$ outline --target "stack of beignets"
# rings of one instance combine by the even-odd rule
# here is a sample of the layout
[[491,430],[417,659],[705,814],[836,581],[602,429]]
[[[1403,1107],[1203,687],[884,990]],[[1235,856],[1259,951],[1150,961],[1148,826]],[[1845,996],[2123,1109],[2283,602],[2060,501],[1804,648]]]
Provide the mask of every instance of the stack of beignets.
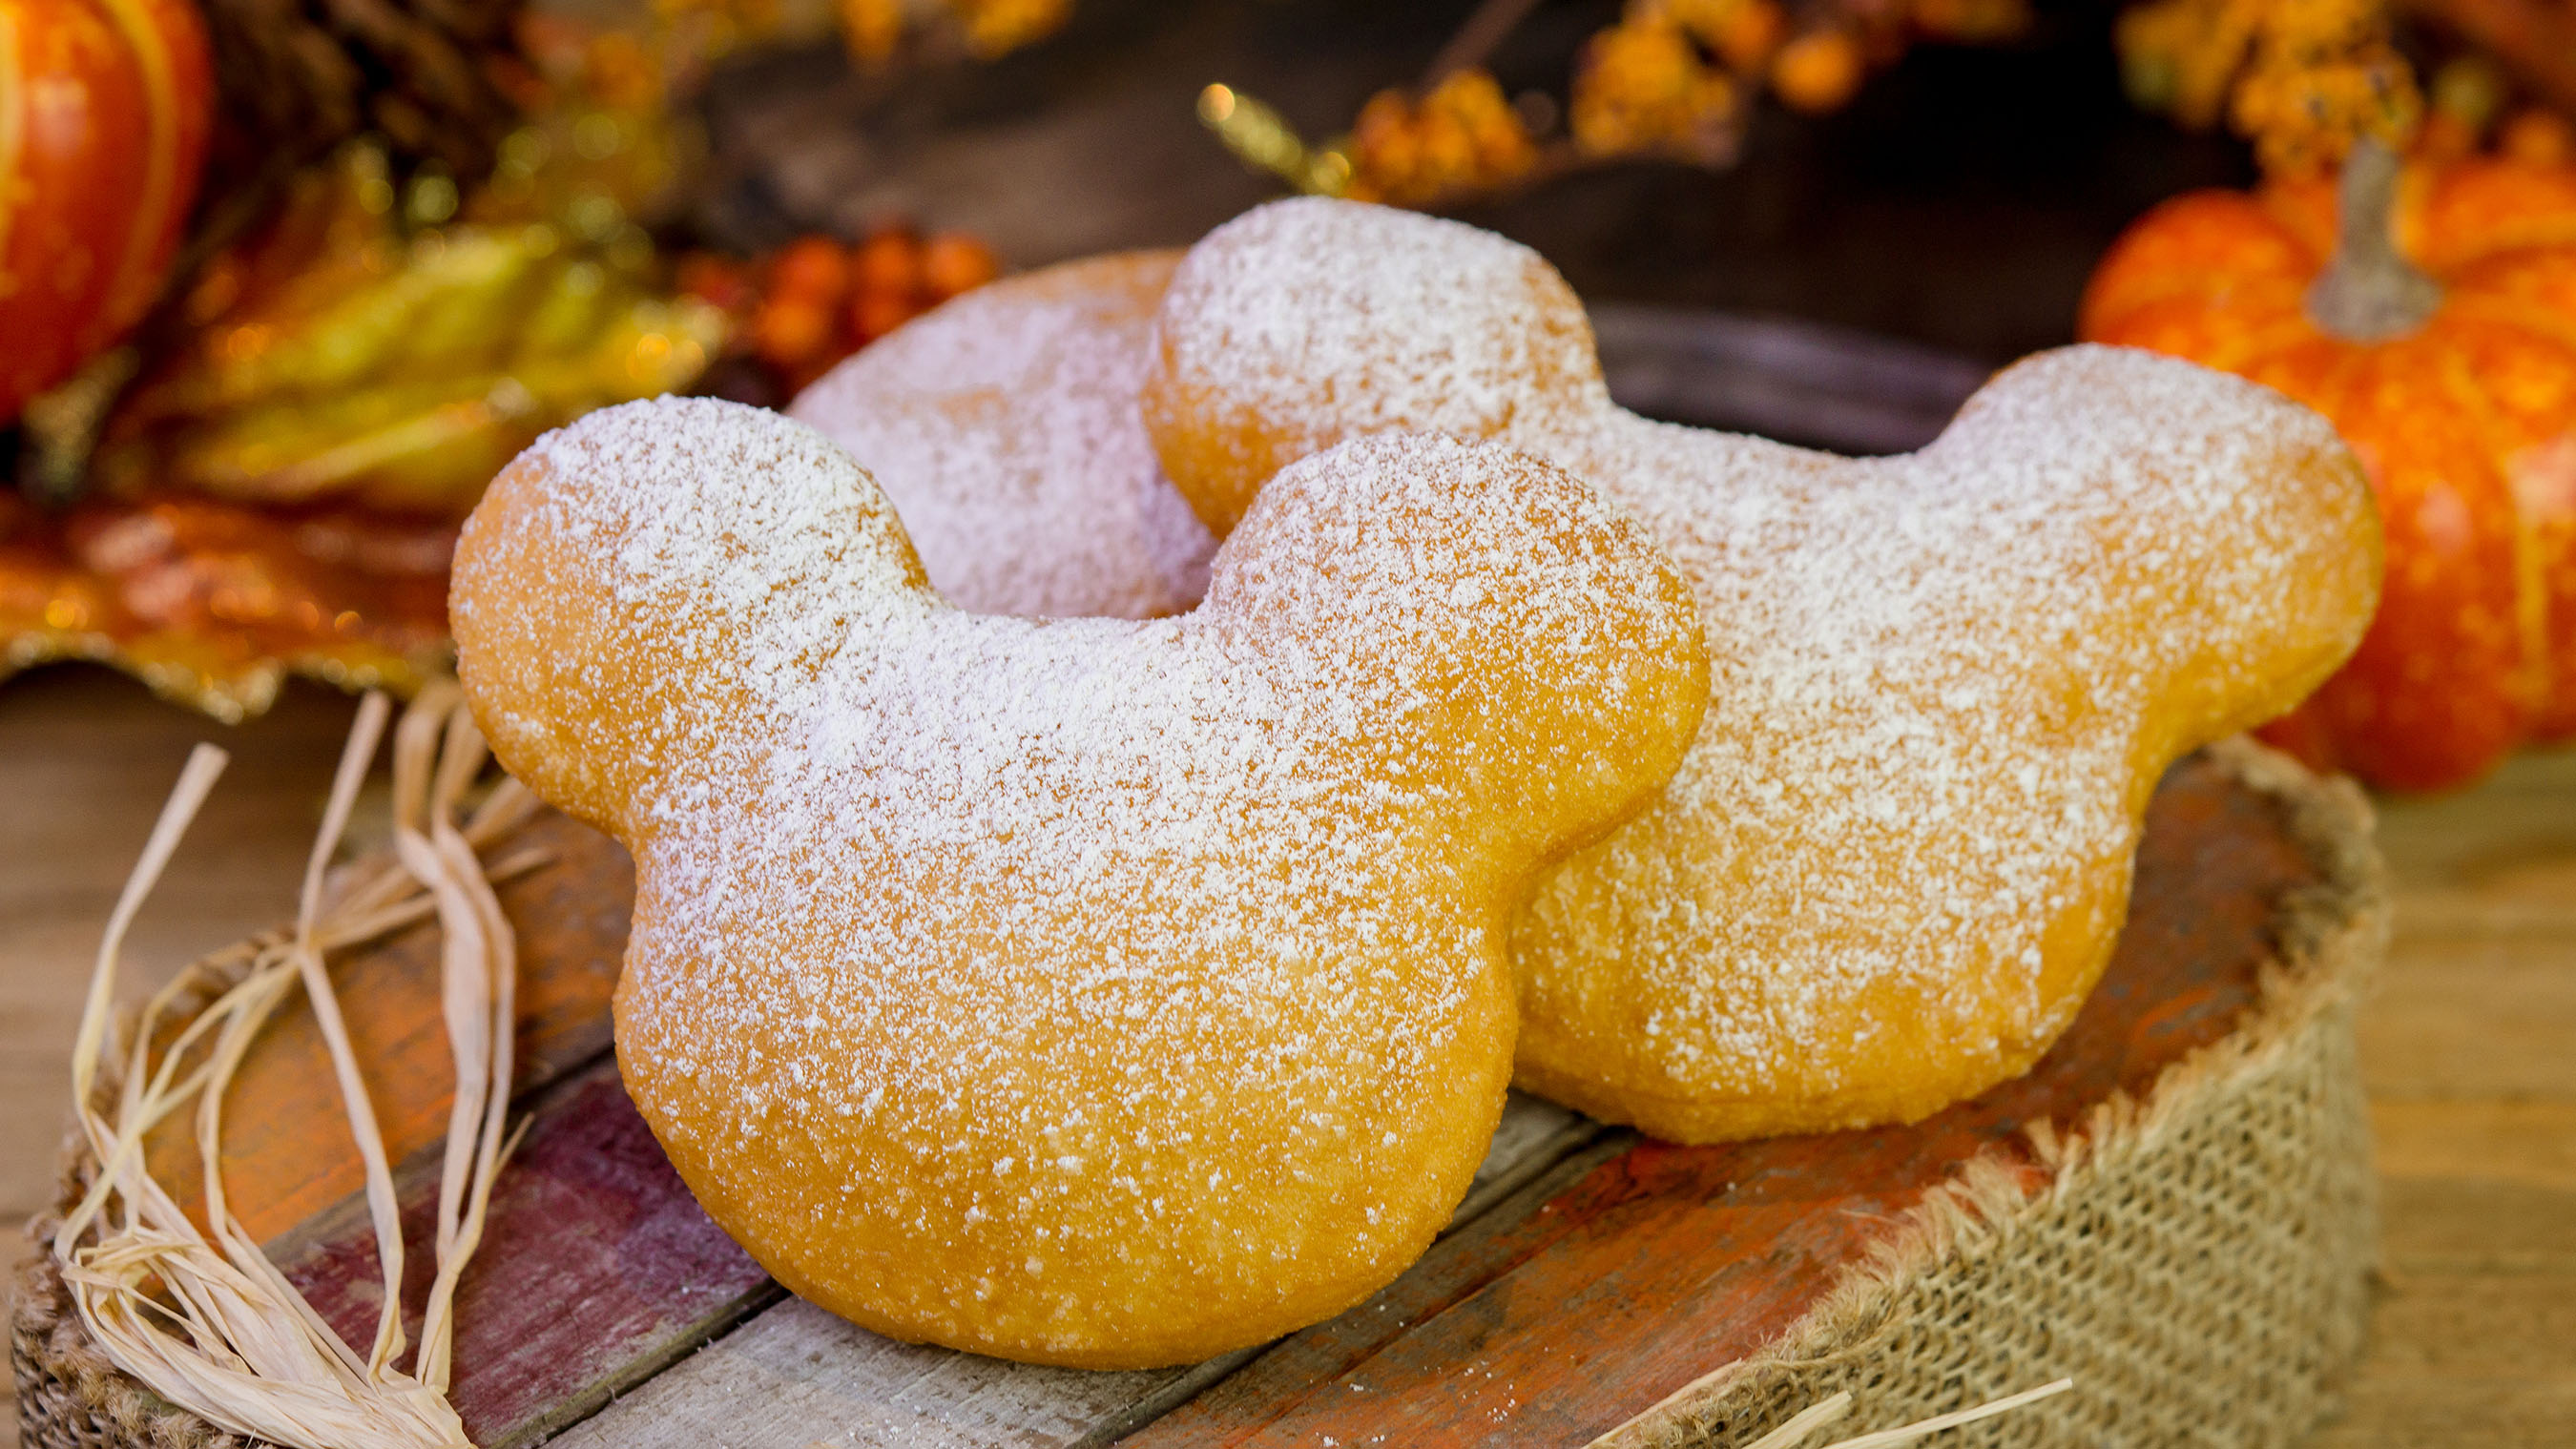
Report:
[[1472,228],[1349,203],[1289,202],[1253,211],[1192,249],[1051,268],[949,304],[859,355],[797,402],[798,422],[713,401],[634,403],[548,436],[502,474],[463,534],[451,604],[465,686],[501,759],[540,793],[628,843],[640,883],[616,1032],[627,1085],[701,1203],[793,1290],[882,1333],[1041,1362],[1114,1368],[1198,1360],[1335,1314],[1401,1272],[1448,1219],[1490,1138],[1506,1080],[1684,1141],[1915,1118],[2027,1068],[2081,1003],[2120,928],[2140,815],[2160,772],[2185,750],[2287,708],[2353,648],[2376,594],[2377,525],[2357,470],[2322,421],[2259,387],[2147,354],[2070,348],[2007,371],[1921,454],[1861,462],[1640,420],[1610,405],[1579,304],[1535,254]]

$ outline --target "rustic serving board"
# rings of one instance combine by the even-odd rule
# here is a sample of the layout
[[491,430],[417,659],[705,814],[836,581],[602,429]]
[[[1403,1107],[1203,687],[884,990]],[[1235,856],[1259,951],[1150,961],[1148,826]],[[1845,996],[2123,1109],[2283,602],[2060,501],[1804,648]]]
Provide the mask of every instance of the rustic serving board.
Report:
[[[1402,1441],[1582,1444],[1715,1368],[1750,1355],[1808,1313],[1923,1195],[1981,1154],[2036,1182],[2048,1171],[2022,1147],[2034,1123],[2069,1127],[2113,1093],[2139,1094],[2185,1054],[2222,1038],[2258,996],[2281,906],[2320,881],[2278,802],[2203,759],[2178,766],[2152,804],[2131,921],[2104,983],[2057,1047],[2030,1076],[1912,1127],[1685,1150],[1521,1099],[1452,1229],[1414,1269],[1371,1302],[1259,1352],[1190,1368],[1114,1375],[1032,1368],[884,1340],[785,1297],[697,1210],[618,1086],[603,1027],[632,881],[621,851],[595,834],[551,816],[529,829],[553,862],[501,891],[526,946],[521,1060],[533,1128],[495,1193],[491,1230],[462,1290],[453,1399],[478,1445],[679,1446],[1213,1444]],[[379,1293],[357,1170],[310,1021],[291,1015],[271,1030],[236,1087],[228,1181],[240,1210],[320,1310],[355,1339],[369,1332]],[[340,967],[346,1013],[386,1114],[414,1232],[425,1230],[447,1074],[428,931],[419,929]]]

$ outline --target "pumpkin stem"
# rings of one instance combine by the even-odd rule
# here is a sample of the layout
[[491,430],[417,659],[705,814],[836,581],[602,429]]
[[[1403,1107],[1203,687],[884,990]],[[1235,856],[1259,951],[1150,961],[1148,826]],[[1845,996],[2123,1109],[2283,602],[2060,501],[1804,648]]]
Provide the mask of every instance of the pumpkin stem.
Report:
[[2401,254],[2394,241],[2393,214],[2402,167],[2399,155],[2376,137],[2359,139],[2345,160],[2338,187],[2339,233],[2336,253],[2306,295],[2307,311],[2322,329],[2350,341],[2379,341],[2411,334],[2429,319],[2443,301],[2440,285]]

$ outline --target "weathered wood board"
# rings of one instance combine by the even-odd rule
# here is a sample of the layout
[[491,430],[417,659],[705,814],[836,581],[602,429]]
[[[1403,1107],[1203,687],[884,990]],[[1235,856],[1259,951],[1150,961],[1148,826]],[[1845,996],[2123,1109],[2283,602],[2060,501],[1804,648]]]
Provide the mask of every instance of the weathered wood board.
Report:
[[[766,1274],[697,1208],[604,1059],[542,1093],[529,1134],[496,1184],[482,1253],[459,1286],[453,1401],[478,1446],[530,1443],[591,1412],[615,1390],[636,1382],[782,1295]],[[274,1250],[282,1267],[347,1340],[362,1344],[372,1332],[382,1295],[372,1232],[354,1200]],[[434,1234],[436,1163],[422,1162],[401,1181],[406,1243],[425,1246]],[[408,1331],[414,1340],[435,1263],[426,1251],[406,1252]]]
[[[498,887],[528,963],[519,987],[516,1083],[532,1090],[596,1058],[610,1046],[606,1008],[621,965],[633,892],[631,864],[614,841],[550,813],[515,837],[510,850],[539,852],[549,864]],[[272,1020],[226,1094],[227,1199],[247,1230],[264,1241],[308,1221],[363,1189],[363,1168],[345,1121],[318,1026],[299,1004]],[[438,938],[425,928],[399,933],[362,957],[365,966],[343,970],[345,1022],[391,1159],[399,1162],[443,1141],[452,1093],[450,1056],[439,1006]],[[152,1173],[185,1205],[202,1203],[201,1160],[185,1117],[165,1122],[150,1140]]]
[[[1912,1127],[1690,1150],[1641,1140],[1517,1098],[1501,1140],[1452,1230],[1412,1272],[1371,1301],[1259,1353],[1186,1369],[1107,1375],[1031,1368],[884,1340],[787,1299],[694,1206],[599,1056],[534,1093],[532,1134],[496,1191],[492,1231],[464,1286],[453,1396],[477,1442],[493,1449],[545,1439],[584,1449],[723,1444],[752,1449],[837,1445],[1346,1442],[1386,1433],[1438,1442],[1581,1442],[1773,1336],[1807,1310],[1902,1210],[1976,1153],[2012,1149],[2032,1122],[2068,1122],[2114,1091],[2137,1091],[2190,1049],[2218,1038],[2255,995],[2274,905],[2314,877],[2267,800],[2196,761],[2177,768],[2153,804],[2129,928],[2105,982],[2057,1048],[2032,1075]],[[629,886],[622,857],[553,821],[559,865],[510,889],[535,979],[563,964],[588,985],[536,992],[535,1042],[584,1041],[573,1004],[588,1001],[593,1032]],[[229,1178],[251,1212],[271,1217],[310,1197],[338,1171],[313,1146],[343,1138],[313,1045],[291,1021],[275,1030],[277,1123],[251,1139]],[[420,988],[435,968],[413,939],[346,966],[348,1013],[411,1073],[412,1117],[444,1112],[444,1052],[399,1019],[437,1010]],[[343,1332],[362,1337],[378,1303],[373,1249],[353,1199],[276,1235],[287,1270]],[[412,1134],[403,1194],[417,1232],[433,1190],[427,1138]]]
[[2378,989],[2359,1021],[2362,1060],[2373,1103],[2382,1209],[2381,1291],[2370,1344],[2350,1394],[2351,1412],[2320,1434],[2312,1449],[2540,1449],[2576,1443],[2576,749],[2517,759],[2480,787],[2448,797],[2383,802],[2380,834],[2394,881],[2394,936]]
[[[1106,1442],[1189,1399],[1254,1357],[1249,1351],[1190,1367],[1119,1373],[1098,1373],[1012,1364],[937,1348],[895,1343],[792,1298],[771,1308],[730,1336],[643,1385],[632,1397],[556,1441],[558,1445],[629,1449],[721,1443],[875,1444],[908,1446],[1065,1445]],[[1515,1095],[1452,1232],[1467,1231],[1486,1209],[1604,1129],[1555,1105]]]
[[[697,1208],[603,1058],[535,1095],[529,1134],[495,1188],[485,1246],[460,1287],[453,1400],[476,1443],[490,1449],[533,1443],[581,1418],[782,1295],[761,1269]],[[830,1323],[855,1360],[873,1365],[867,1385],[903,1382],[902,1406],[913,1415],[948,1413],[989,1422],[996,1395],[1022,1417],[1095,1417],[1164,1398],[1174,1401],[1210,1372],[1204,1368],[1122,1376],[1027,1368],[940,1350],[893,1344],[797,1304],[782,1322]],[[275,1257],[321,1313],[354,1343],[369,1336],[383,1296],[363,1200],[351,1197],[270,1245]],[[1462,1222],[1601,1128],[1554,1104],[1516,1096],[1460,1215]],[[407,1242],[427,1242],[436,1200],[435,1155],[424,1151],[399,1174]],[[407,1330],[417,1338],[419,1308],[435,1267],[426,1253],[407,1253]],[[809,1406],[818,1414],[877,1415],[886,1405],[856,1401]],[[745,1350],[761,1339],[745,1329]]]

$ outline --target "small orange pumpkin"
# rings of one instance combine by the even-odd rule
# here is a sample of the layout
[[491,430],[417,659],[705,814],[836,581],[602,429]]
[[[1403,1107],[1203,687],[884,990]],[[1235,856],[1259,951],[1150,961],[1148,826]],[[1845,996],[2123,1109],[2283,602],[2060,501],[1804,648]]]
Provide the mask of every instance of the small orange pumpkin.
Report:
[[0,0],[0,423],[122,335],[151,307],[189,217],[213,122],[213,76],[207,34],[192,0]]
[[2251,194],[2213,190],[2169,200],[2136,223],[2103,259],[2083,302],[2079,331],[2089,340],[2145,346],[2254,378],[2312,406],[2332,420],[2367,467],[2384,516],[2389,563],[2380,614],[2354,658],[2301,709],[2266,732],[2277,744],[2385,787],[2428,790],[2474,779],[2520,744],[2576,734],[2576,169],[2481,157],[2401,166],[2386,148],[2366,141],[2333,180],[2273,180]]

